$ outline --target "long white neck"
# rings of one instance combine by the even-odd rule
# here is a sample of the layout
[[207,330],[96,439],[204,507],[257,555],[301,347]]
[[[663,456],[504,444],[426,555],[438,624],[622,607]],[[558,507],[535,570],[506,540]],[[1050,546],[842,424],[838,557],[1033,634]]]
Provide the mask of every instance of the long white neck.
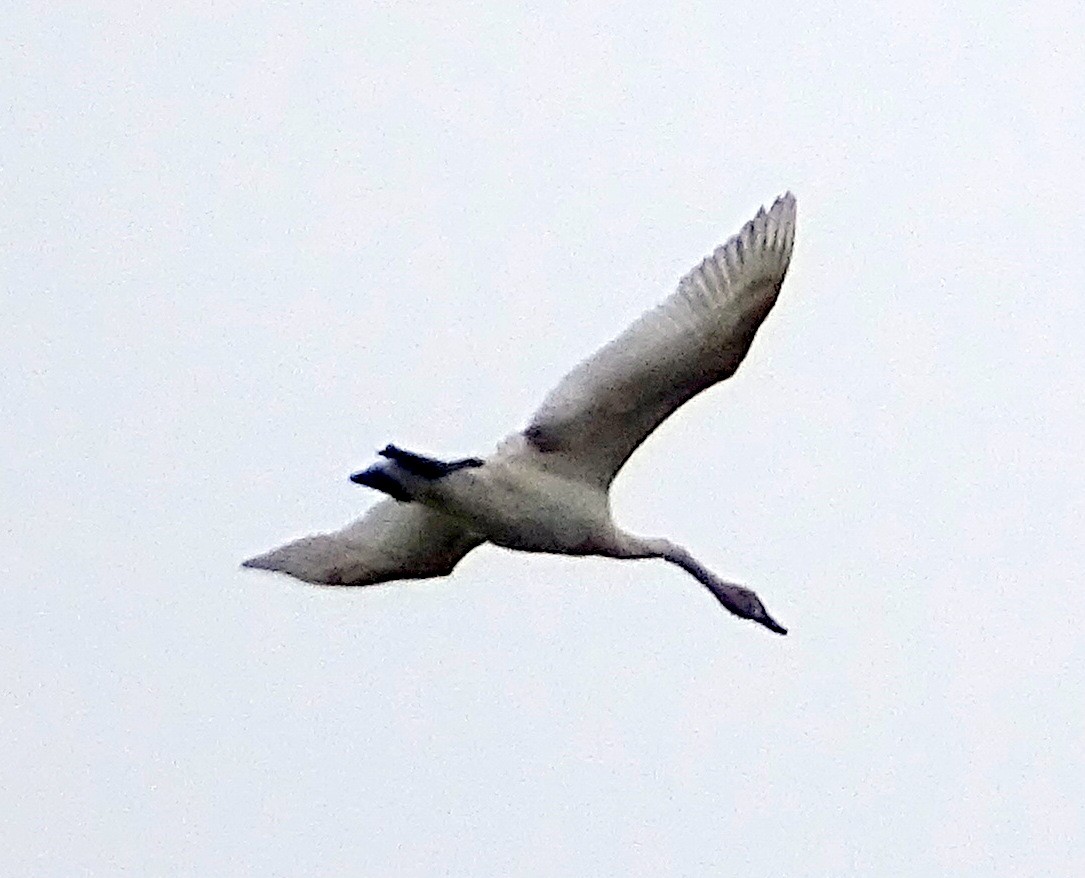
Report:
[[688,572],[703,584],[712,588],[721,581],[702,565],[683,547],[663,538],[642,537],[619,531],[614,557],[633,559],[659,558],[675,564]]
[[[615,531],[613,544],[607,554],[614,558],[661,558],[687,570],[686,563],[693,562],[703,573],[708,572],[696,562],[687,550],[663,537],[630,535],[622,531]],[[689,570],[694,576],[701,577]]]

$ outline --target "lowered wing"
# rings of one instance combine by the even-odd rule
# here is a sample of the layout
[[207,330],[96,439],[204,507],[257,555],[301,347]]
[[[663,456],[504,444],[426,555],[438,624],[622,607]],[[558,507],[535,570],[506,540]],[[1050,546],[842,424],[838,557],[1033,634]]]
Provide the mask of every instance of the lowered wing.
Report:
[[466,529],[457,521],[423,505],[387,499],[378,503],[361,518],[337,532],[304,537],[243,562],[243,566],[285,573],[310,583],[351,586],[369,585],[395,580],[447,576],[467,553],[485,541],[482,537]]

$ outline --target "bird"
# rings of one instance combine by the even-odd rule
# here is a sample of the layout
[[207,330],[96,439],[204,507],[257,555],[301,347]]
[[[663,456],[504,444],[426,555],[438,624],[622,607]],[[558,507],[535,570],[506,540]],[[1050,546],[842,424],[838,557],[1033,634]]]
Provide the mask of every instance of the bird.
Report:
[[360,518],[337,532],[302,537],[243,562],[244,567],[280,572],[312,584],[356,586],[448,576],[467,554],[484,542],[519,551],[621,559],[661,559],[679,567],[705,586],[727,611],[782,635],[788,631],[771,616],[754,590],[719,578],[682,546],[668,539],[633,535],[616,526],[611,513],[608,490],[626,461],[653,431],[688,400],[735,374],[778,296],[790,263],[796,227],[796,198],[788,191],[682,278],[676,291],[567,374],[547,395],[525,428],[501,441],[490,456],[444,461],[388,444],[373,465],[350,476],[351,481],[387,495]]

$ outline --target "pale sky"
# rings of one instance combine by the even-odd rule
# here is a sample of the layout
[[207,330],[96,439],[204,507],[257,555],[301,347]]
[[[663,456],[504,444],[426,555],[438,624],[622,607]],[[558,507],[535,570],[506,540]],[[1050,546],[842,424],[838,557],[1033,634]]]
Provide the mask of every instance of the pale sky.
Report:
[[[1085,343],[1085,60],[1081,3],[1031,4],[840,3],[518,4],[8,4],[1,46],[0,238],[3,455],[0,540],[0,872],[28,876],[1067,876],[1085,870],[1085,552]],[[388,441],[449,457],[484,453],[525,419],[563,372],[669,293],[680,276],[787,188],[799,198],[798,240],[784,292],[737,377],[685,407],[640,450],[616,484],[614,511],[623,527],[680,541],[721,575],[753,586],[790,633],[785,639],[727,615],[690,577],[661,563],[575,560],[479,549],[448,580],[350,590],[319,589],[238,567],[240,560],[300,534],[340,527],[377,499],[346,479]]]

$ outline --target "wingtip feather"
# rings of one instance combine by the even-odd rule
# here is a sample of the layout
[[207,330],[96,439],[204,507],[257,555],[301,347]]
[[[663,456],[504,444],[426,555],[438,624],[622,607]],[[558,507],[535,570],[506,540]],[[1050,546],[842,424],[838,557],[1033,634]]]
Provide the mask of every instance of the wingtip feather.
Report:
[[763,205],[752,219],[745,223],[739,232],[713,252],[690,276],[707,270],[709,264],[714,263],[728,280],[742,276],[753,265],[761,264],[763,270],[768,270],[777,274],[781,283],[788,266],[794,239],[796,208],[796,198],[788,191],[776,199],[766,212]]

